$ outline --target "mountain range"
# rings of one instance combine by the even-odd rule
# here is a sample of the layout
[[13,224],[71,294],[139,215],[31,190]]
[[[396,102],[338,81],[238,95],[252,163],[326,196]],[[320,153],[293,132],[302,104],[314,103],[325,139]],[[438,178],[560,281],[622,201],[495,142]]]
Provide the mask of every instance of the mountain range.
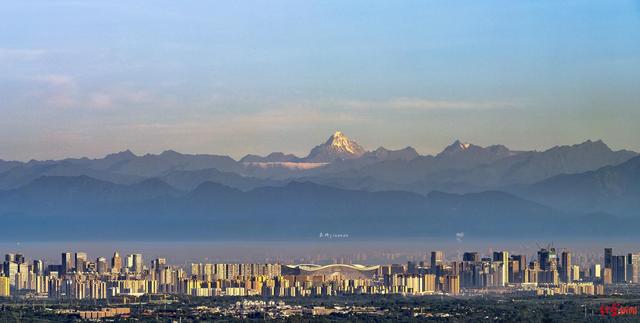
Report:
[[542,151],[514,151],[502,145],[483,147],[457,140],[435,155],[421,155],[410,146],[396,151],[380,147],[370,152],[338,131],[303,157],[276,151],[266,156],[248,155],[237,161],[228,156],[183,154],[170,150],[157,154],[137,155],[128,150],[96,159],[82,158],[25,162],[0,160],[0,220],[13,229],[2,237],[8,239],[22,238],[64,239],[70,231],[87,238],[116,238],[229,239],[245,233],[254,238],[279,239],[302,239],[316,237],[318,232],[346,233],[355,238],[452,235],[458,232],[479,236],[500,234],[513,236],[568,234],[579,236],[597,234],[610,221],[640,223],[640,158],[636,152],[624,150],[612,151],[603,141],[586,141],[577,145],[555,147]]

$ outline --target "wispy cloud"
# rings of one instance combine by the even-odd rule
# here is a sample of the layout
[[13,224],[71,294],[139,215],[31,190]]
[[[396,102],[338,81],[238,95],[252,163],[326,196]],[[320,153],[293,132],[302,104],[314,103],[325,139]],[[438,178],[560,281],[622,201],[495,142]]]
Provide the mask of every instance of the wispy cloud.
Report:
[[5,48],[0,48],[0,60],[16,60],[31,61],[39,58],[44,55],[48,51],[40,49],[27,49]]
[[197,119],[177,120],[170,122],[145,122],[122,125],[121,130],[126,130],[144,133],[156,131],[166,134],[180,135],[185,134],[198,135],[202,137],[231,136],[236,136],[240,134],[255,134],[261,132],[281,131],[282,129],[303,128],[325,124],[346,124],[358,122],[358,118],[346,113],[334,114],[308,110],[300,111],[287,110],[283,111],[266,111],[257,113],[211,116]]
[[334,103],[343,106],[346,108],[360,109],[393,110],[467,110],[481,110],[508,109],[518,107],[522,103],[515,101],[495,101],[473,100],[469,101],[461,100],[448,100],[432,99],[409,97],[400,97],[383,100],[348,100],[338,101]]
[[32,92],[38,104],[51,109],[126,109],[143,104],[154,103],[159,103],[160,98],[154,102],[153,95],[148,91],[138,89],[123,85],[115,85],[107,86],[96,89],[83,88],[73,76],[61,74],[46,74],[42,75],[37,75],[31,79],[40,85]]
[[38,75],[33,78],[34,81],[45,83],[52,86],[62,86],[67,87],[74,86],[75,82],[73,78],[69,75],[57,74],[45,74],[43,75]]
[[29,94],[29,99],[35,101],[36,105],[48,108],[62,109],[74,106],[77,102],[76,94],[77,92],[75,80],[70,75],[56,74],[45,74],[33,77],[33,81],[35,81],[36,85],[35,89],[32,89]]

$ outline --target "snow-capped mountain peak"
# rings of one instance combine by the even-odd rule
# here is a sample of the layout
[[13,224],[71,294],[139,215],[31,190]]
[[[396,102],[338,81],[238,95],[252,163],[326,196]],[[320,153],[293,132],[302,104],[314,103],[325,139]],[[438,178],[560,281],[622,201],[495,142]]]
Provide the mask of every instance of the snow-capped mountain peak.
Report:
[[351,140],[347,137],[340,131],[336,131],[328,140],[326,144],[331,146],[333,148],[338,151],[347,152],[351,154],[360,155],[365,152],[363,148],[354,141]]
[[445,148],[441,154],[449,154],[461,152],[465,151],[475,146],[467,142],[461,142],[460,140],[456,140],[454,143]]
[[336,131],[326,142],[313,148],[310,153],[305,159],[306,161],[317,162],[331,162],[337,159],[351,159],[360,157],[366,152],[364,148],[354,141],[345,136],[342,132]]

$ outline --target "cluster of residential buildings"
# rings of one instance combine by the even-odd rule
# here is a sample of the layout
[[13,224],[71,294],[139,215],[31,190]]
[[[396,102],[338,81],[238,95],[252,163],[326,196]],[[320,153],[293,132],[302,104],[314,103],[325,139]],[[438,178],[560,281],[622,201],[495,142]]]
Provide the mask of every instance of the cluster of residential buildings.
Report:
[[533,261],[528,262],[525,255],[511,255],[506,251],[494,252],[487,257],[482,257],[476,252],[463,253],[462,259],[447,262],[443,251],[432,251],[428,261],[367,266],[351,264],[316,265],[312,264],[288,265],[284,264],[194,263],[188,268],[168,264],[165,258],[157,258],[146,264],[141,254],[132,254],[122,257],[116,251],[110,259],[102,257],[92,260],[84,252],[62,253],[60,264],[46,264],[41,260],[27,261],[22,254],[6,254],[0,273],[0,297],[23,296],[57,299],[103,299],[122,296],[141,296],[147,294],[177,294],[206,297],[217,296],[251,296],[284,297],[325,296],[348,294],[390,294],[423,295],[437,294],[456,295],[463,293],[514,292],[541,295],[566,294],[604,294],[606,284],[639,284],[640,254],[614,255],[611,247],[604,250],[604,263],[582,268],[572,262],[571,252],[564,250],[558,254],[554,248],[542,248]]

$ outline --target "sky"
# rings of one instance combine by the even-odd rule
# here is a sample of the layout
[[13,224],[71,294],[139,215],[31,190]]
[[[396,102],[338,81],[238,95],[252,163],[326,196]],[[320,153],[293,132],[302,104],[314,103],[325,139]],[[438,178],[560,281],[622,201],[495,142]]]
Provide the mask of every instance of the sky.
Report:
[[4,2],[0,11],[0,160],[53,159],[84,156],[97,157],[131,148],[138,155],[172,149],[180,152],[225,154],[238,158],[248,153],[290,152],[303,155],[338,129],[368,149],[413,147],[423,154],[436,153],[457,139],[480,145],[504,144],[513,149],[545,149],[553,146],[602,139],[614,149],[640,149],[640,1],[511,1],[329,1],[147,1],[26,0]]

